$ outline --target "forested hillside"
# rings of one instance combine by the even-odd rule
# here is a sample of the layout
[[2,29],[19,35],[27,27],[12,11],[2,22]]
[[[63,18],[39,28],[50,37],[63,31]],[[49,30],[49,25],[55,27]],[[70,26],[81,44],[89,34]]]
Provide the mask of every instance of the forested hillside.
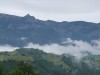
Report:
[[0,62],[1,60],[0,65],[1,65],[0,68],[0,75],[39,75],[37,74],[42,75],[100,75],[100,56],[98,55],[88,55],[84,57],[79,60],[75,57],[71,55],[67,54],[57,55],[50,53],[46,53],[41,50],[37,49],[34,49],[23,48],[10,52],[0,52]]

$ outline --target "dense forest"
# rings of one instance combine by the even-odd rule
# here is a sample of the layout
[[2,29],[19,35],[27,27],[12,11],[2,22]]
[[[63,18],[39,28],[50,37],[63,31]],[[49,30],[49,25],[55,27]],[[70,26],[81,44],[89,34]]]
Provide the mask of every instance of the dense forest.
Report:
[[11,52],[0,52],[0,75],[100,75],[100,55],[93,55],[89,54],[86,56],[79,60],[77,60],[77,58],[71,55],[67,54],[58,55],[50,53],[43,52],[43,51],[38,49],[34,49],[30,48],[31,49],[26,48],[22,48]]
[[[21,61],[15,66],[17,67],[13,70],[9,72],[5,71],[3,66],[1,64],[0,67],[0,75],[40,75],[36,72],[35,72],[31,64],[28,63],[23,61]],[[11,65],[12,65],[12,64],[11,63]],[[10,65],[9,64],[9,66],[10,66]]]

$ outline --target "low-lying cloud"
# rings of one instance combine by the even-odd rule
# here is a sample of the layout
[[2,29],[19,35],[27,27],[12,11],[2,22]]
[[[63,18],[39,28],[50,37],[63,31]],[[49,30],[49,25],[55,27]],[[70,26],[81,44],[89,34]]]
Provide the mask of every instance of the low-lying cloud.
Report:
[[95,40],[91,41],[91,44],[87,42],[83,41],[80,40],[80,41],[70,39],[71,38],[66,39],[66,41],[62,43],[64,45],[54,44],[50,44],[42,45],[30,43],[24,48],[37,48],[42,50],[48,53],[62,54],[65,53],[73,55],[79,57],[81,57],[87,53],[90,53],[95,55],[99,55],[100,53],[100,40]]
[[19,48],[20,47],[14,47],[7,44],[5,45],[0,45],[0,51],[4,51],[2,52],[7,51],[13,51]]
[[[63,54],[64,53],[73,55],[77,57],[81,57],[85,55],[85,54],[89,52],[90,53],[95,55],[99,55],[100,53],[100,40],[95,40],[91,41],[91,44],[85,41],[80,40],[80,41],[69,39],[71,38],[67,38],[66,41],[61,44],[62,45],[54,43],[52,44],[41,45],[32,43],[26,44],[28,45],[23,48],[37,48],[42,50],[48,53]],[[12,51],[18,48],[19,47],[13,47],[9,45],[4,45],[0,46],[0,51]]]

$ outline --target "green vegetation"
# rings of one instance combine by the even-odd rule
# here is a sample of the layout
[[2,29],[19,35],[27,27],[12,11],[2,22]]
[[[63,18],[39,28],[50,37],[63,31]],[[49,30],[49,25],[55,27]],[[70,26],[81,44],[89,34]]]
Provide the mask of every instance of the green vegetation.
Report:
[[46,53],[41,50],[37,49],[35,49],[29,48],[31,49],[26,48],[22,48],[11,52],[0,52],[0,62],[1,60],[0,65],[1,63],[0,70],[0,75],[38,75],[39,72],[39,75],[100,75],[100,56],[98,55],[93,55],[85,57],[79,61],[77,61],[77,60],[74,56],[67,54],[57,55],[50,53]]
[[35,72],[31,64],[27,62],[21,61],[17,64],[17,65],[15,69],[7,73],[3,68],[3,67],[0,66],[0,75],[39,75],[39,74]]

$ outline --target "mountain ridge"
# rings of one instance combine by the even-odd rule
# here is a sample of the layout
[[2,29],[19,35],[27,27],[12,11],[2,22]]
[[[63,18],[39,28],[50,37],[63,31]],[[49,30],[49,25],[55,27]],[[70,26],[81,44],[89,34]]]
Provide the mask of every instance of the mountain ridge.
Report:
[[[34,17],[35,19],[35,16],[31,16],[30,14],[27,14],[23,16],[14,15],[5,13],[0,13],[0,16],[4,15],[9,16],[22,17],[26,17],[24,16],[30,17]],[[100,23],[91,22],[85,21],[79,20],[81,21],[63,21],[59,22],[61,21],[56,21],[48,19],[49,20],[41,20],[44,21],[49,21],[58,22],[62,23],[60,22],[84,22],[91,23],[100,24]],[[38,20],[40,20],[39,18]]]
[[[37,19],[33,16],[30,16],[29,14],[23,17],[15,16],[13,15],[3,14],[3,17],[1,13],[0,15],[0,37],[1,35],[0,40],[0,45],[4,45],[7,44],[13,46],[21,47],[25,46],[29,43],[31,42],[37,44],[41,44],[41,45],[45,44],[49,44],[56,43],[60,44],[66,40],[67,38],[71,38],[73,40],[80,40],[85,41],[91,43],[92,40],[99,40],[100,38],[100,33],[97,32],[100,32],[100,24],[98,23],[94,23],[82,21],[66,22],[68,21],[58,22],[50,20],[45,21]],[[24,40],[20,39],[23,37],[27,38]]]

